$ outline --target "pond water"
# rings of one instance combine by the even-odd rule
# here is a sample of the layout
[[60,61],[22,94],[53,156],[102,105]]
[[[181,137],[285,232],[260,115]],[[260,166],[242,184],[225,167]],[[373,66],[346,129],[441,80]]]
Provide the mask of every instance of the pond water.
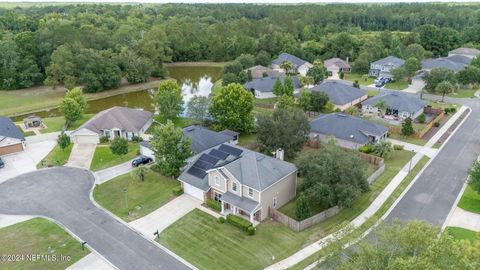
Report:
[[[214,82],[220,78],[221,72],[221,67],[201,66],[171,66],[167,68],[170,77],[176,79],[181,86],[185,106],[191,98],[196,95],[201,96],[208,96],[211,92]],[[154,109],[152,97],[153,91],[147,90],[118,95],[97,100],[89,101],[87,108],[85,113],[96,113],[114,106],[123,106],[135,108],[142,108],[146,110],[153,111]],[[42,117],[48,117],[57,116],[60,114],[57,109],[35,113]],[[24,119],[25,115],[15,117],[15,120],[19,120]]]

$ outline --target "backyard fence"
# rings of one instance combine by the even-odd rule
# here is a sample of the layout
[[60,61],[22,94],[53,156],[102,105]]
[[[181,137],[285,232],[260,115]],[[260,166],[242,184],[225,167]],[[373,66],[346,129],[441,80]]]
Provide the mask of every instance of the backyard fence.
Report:
[[298,221],[282,213],[276,209],[269,207],[268,213],[271,218],[284,225],[289,227],[291,229],[296,232],[300,232],[331,217],[335,215],[339,212],[341,208],[337,206],[328,209],[313,216],[308,218],[301,221]]
[[383,173],[385,168],[385,163],[384,165],[382,161],[382,164],[378,167],[374,173],[367,178],[367,182],[370,184],[374,181]]
[[426,107],[428,108],[425,108],[425,112],[427,113],[427,109],[428,109],[434,113],[438,113],[438,115],[424,127],[421,131],[417,132],[416,132],[414,136],[417,138],[421,138],[433,127],[434,123],[439,121],[443,118],[445,114],[443,110],[430,108]]

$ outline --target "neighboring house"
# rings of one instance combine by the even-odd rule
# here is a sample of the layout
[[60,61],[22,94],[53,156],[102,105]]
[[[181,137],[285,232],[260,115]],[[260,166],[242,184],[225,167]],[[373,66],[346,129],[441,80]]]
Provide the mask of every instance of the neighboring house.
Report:
[[97,144],[100,142],[100,137],[105,137],[111,140],[117,137],[121,137],[130,140],[135,136],[141,137],[150,126],[153,120],[153,113],[139,109],[135,109],[124,107],[112,107],[112,108],[102,111],[97,114],[92,118],[70,134],[74,143]]
[[362,112],[365,114],[379,116],[381,115],[380,109],[376,106],[381,102],[385,102],[386,108],[384,118],[395,120],[401,120],[409,117],[413,119],[417,118],[421,114],[422,114],[427,103],[423,100],[416,97],[397,92],[385,92],[369,99],[363,102],[362,103]]
[[256,79],[266,77],[278,77],[282,74],[278,71],[276,71],[270,68],[259,65],[257,65],[247,69],[247,71],[249,71],[252,79]]
[[378,77],[389,78],[393,78],[391,71],[396,68],[402,67],[405,63],[405,61],[401,59],[394,56],[388,56],[388,57],[381,59],[371,63],[369,72],[369,76]]
[[348,83],[344,81],[336,80],[327,80],[319,84],[307,90],[310,91],[318,91],[323,92],[329,96],[330,100],[334,104],[334,109],[338,109],[342,111],[346,110],[348,107],[353,106],[367,99],[369,94],[365,91],[352,86]]
[[25,139],[24,136],[17,126],[14,124],[10,118],[0,116],[0,156],[14,153],[24,151],[24,143]]
[[[244,88],[251,92],[255,97],[260,99],[276,97],[276,96],[273,92],[273,86],[278,78],[283,84],[285,80],[286,76],[277,77],[271,76],[269,77],[264,77],[256,79],[253,79],[244,84]],[[298,93],[301,86],[299,79],[295,76],[291,77],[293,83],[294,89],[294,93]]]
[[348,62],[342,59],[338,58],[331,58],[324,61],[324,66],[327,70],[329,76],[333,77],[334,79],[338,79],[339,77],[339,73],[346,73],[351,71],[351,67]]
[[430,59],[426,59],[422,61],[422,71],[430,71],[437,68],[442,68],[451,70],[455,72],[458,72],[466,68],[470,63],[472,59],[466,56],[458,54],[454,54],[447,57],[434,58]]
[[229,144],[222,144],[203,152],[189,159],[188,165],[178,179],[182,184],[184,192],[204,202],[211,198],[222,203],[221,214],[233,214],[241,216],[251,221],[261,221],[267,219],[269,207],[279,208],[294,198],[296,194],[297,170],[294,164],[243,148]]
[[[183,128],[183,134],[191,140],[191,149],[194,154],[196,154],[218,145],[225,143],[236,144],[238,143],[239,133],[234,131],[228,130],[224,130],[220,132],[216,132],[209,129],[205,127],[198,125],[191,125]],[[140,150],[141,154],[155,159],[153,150],[150,144],[146,141],[142,141],[140,144]]]
[[358,117],[340,113],[329,114],[321,115],[310,123],[311,127],[310,140],[315,140],[323,142],[328,142],[334,137],[336,144],[342,147],[350,149],[358,149],[358,148],[368,144],[373,144],[386,139],[388,130],[386,127],[365,120]]
[[294,67],[294,70],[290,71],[289,72],[302,74],[300,75],[305,76],[308,71],[313,65],[305,60],[299,58],[293,55],[286,53],[281,53],[276,59],[272,61],[272,66],[273,70],[278,71],[284,73],[285,71],[282,67],[281,69],[281,64],[286,61],[292,63]]
[[458,55],[465,56],[471,59],[472,59],[480,55],[480,50],[473,48],[458,48],[449,52],[448,56],[450,57],[451,56]]

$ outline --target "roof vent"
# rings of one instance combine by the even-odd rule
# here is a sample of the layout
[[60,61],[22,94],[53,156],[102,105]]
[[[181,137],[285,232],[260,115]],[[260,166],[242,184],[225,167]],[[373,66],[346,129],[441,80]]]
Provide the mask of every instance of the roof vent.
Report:
[[352,138],[353,140],[354,136],[352,133],[349,137],[350,137],[351,140]]

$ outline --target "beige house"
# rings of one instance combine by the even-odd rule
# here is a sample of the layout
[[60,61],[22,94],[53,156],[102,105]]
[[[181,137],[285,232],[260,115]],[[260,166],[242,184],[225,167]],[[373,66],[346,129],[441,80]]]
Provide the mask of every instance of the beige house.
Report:
[[261,65],[257,65],[247,69],[247,72],[250,72],[252,80],[253,79],[257,79],[265,77],[279,77],[282,73],[279,72],[267,67]]
[[349,72],[351,71],[351,67],[348,62],[342,59],[338,58],[331,58],[324,61],[324,66],[327,70],[328,74],[328,76],[333,78],[334,79],[339,79],[339,73],[344,73]]
[[234,214],[245,218],[252,222],[267,219],[269,207],[279,208],[294,198],[296,194],[297,168],[291,163],[240,147],[229,144],[222,145],[211,148],[191,158],[183,173],[177,178],[181,182],[185,193],[206,202],[208,198],[221,202],[221,213],[225,215]]
[[294,73],[298,73],[303,76],[307,76],[306,75],[308,71],[313,65],[305,60],[299,58],[293,55],[286,53],[281,53],[278,57],[272,61],[272,69],[279,72],[284,73],[285,73],[285,71],[281,66],[283,62],[288,62],[292,63],[293,67],[294,70],[290,70],[289,72]]

